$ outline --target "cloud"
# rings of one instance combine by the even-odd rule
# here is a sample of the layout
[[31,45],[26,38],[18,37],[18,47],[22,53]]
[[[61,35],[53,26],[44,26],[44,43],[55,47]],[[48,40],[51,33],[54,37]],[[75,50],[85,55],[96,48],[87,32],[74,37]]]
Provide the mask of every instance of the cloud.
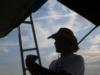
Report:
[[0,46],[10,46],[8,47],[14,46],[18,46],[18,40],[14,41],[14,39],[9,39],[1,41]]
[[98,45],[91,45],[90,48],[87,49],[86,53],[99,53],[100,52],[99,48],[100,50],[100,46]]
[[17,30],[16,29],[14,30],[5,37],[0,39],[0,54],[9,53],[9,52],[11,49],[12,48],[16,47],[20,44],[18,43],[19,41],[18,42]]
[[55,6],[57,1],[55,0],[49,0],[48,3],[48,9],[52,11],[49,13],[53,12]]
[[46,58],[47,61],[50,62],[57,59],[59,56],[59,54],[55,52],[53,52],[49,54]]
[[[43,6],[48,9],[48,11],[44,11],[47,12],[49,14],[47,15],[43,15],[42,17],[40,16],[34,18],[34,20],[38,20],[47,19],[59,19],[63,17],[68,17],[72,15],[73,14],[69,14],[72,12],[69,13],[68,11],[67,13],[68,9],[67,9],[64,14],[63,10],[65,9],[62,9],[63,5],[61,5],[59,6],[59,3],[55,0],[50,0],[46,3],[47,4]],[[39,12],[43,13],[45,12],[40,10],[38,10],[40,11]],[[35,13],[35,15],[38,14],[39,16],[39,13]],[[58,10],[57,8],[58,8],[60,9]],[[57,6],[59,7],[55,7]],[[70,11],[70,9],[68,10]],[[46,5],[47,5],[47,6],[46,7]],[[66,14],[65,15],[65,13],[66,13]]]
[[85,58],[85,62],[88,64],[93,63],[95,64],[96,62],[100,61],[99,58],[100,60],[100,53],[89,53],[87,54],[83,54],[84,58]]
[[0,56],[10,52],[10,49],[3,47],[0,49]]
[[71,17],[75,15],[72,13],[61,15],[57,15],[57,11],[54,15],[54,13],[52,14],[47,15],[49,16],[45,16],[33,19],[36,21],[36,20],[40,20],[49,19],[47,20],[52,19],[58,19],[62,18]]
[[99,44],[100,42],[100,34],[97,35],[89,41],[92,43],[93,44]]
[[36,29],[37,36],[39,47],[42,48],[48,48],[51,47],[49,46],[53,44],[50,44],[54,42],[54,40],[50,39],[48,41],[48,37],[50,34],[49,30],[48,30],[44,27],[41,26],[41,24],[37,24],[36,22],[36,27],[35,25]]
[[3,38],[0,38],[0,47],[1,45],[10,46],[14,46],[18,45],[18,37],[17,28],[15,29],[8,34],[8,35]]
[[18,43],[17,43],[13,41],[10,42],[11,39],[7,39],[10,41],[8,42],[9,41],[5,41],[1,43],[0,44],[0,54],[10,53],[9,52],[13,49],[10,49],[18,46]]
[[91,45],[90,47],[85,50],[81,50],[83,51],[78,54],[84,55],[83,56],[85,60],[86,64],[95,63],[99,61],[100,61],[100,46],[98,45]]
[[[50,44],[54,41],[52,40],[48,40],[48,37],[50,33],[49,32],[46,28],[42,27],[41,23],[37,22],[34,24],[36,24],[35,28],[36,32],[35,30],[36,34],[37,40],[39,47],[40,48],[45,48],[50,47]],[[31,27],[26,26],[25,28],[25,25],[23,25],[22,28],[22,40],[24,45],[22,46],[30,48],[28,47],[35,47],[35,44],[33,35],[31,29]],[[23,26],[24,26],[24,27],[23,28]],[[24,31],[25,31],[25,32],[24,33]]]
[[8,46],[0,46],[0,55],[3,54],[10,52],[9,51]]
[[33,38],[31,25],[27,24],[29,25],[25,24],[22,24],[21,27],[21,34],[22,40],[23,48],[29,48],[34,47],[34,38]]

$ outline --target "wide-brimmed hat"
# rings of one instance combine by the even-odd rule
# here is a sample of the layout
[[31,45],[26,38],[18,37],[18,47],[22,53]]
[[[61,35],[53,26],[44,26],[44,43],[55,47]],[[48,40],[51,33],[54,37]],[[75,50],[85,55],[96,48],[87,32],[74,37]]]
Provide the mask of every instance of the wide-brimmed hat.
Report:
[[57,33],[51,35],[51,36],[48,37],[48,39],[50,38],[57,39],[55,38],[65,37],[66,39],[70,38],[69,39],[73,38],[74,34],[73,33],[70,29],[66,28],[61,28],[57,31],[59,32],[55,32]]
[[64,39],[68,40],[65,42],[69,42],[67,43],[71,44],[72,47],[75,51],[79,49],[77,40],[75,36],[74,35],[74,34],[70,29],[66,28],[61,28],[58,30],[59,31],[55,33],[48,37],[48,39],[52,38],[56,40],[56,39],[61,38],[63,40]]

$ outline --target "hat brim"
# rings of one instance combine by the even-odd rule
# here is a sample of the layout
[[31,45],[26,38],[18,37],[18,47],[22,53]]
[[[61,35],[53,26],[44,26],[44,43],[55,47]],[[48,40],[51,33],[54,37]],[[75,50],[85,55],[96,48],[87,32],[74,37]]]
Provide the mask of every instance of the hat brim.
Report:
[[53,34],[52,35],[47,38],[49,39],[51,38],[56,39],[58,37],[57,33]]

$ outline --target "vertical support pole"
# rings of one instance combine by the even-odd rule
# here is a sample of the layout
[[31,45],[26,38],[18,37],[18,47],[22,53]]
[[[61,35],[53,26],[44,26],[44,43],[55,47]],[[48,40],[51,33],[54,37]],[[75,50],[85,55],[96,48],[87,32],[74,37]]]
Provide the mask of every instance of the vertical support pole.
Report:
[[35,30],[33,22],[32,15],[30,15],[30,19],[32,24],[31,23],[33,35],[36,47],[37,51],[36,49],[39,60],[39,63],[42,67],[41,60],[39,50],[38,46],[37,41]]
[[25,70],[24,58],[23,53],[22,45],[21,34],[20,27],[18,27],[18,31],[19,43],[20,51],[21,57],[21,61],[22,65],[23,75],[26,75]]

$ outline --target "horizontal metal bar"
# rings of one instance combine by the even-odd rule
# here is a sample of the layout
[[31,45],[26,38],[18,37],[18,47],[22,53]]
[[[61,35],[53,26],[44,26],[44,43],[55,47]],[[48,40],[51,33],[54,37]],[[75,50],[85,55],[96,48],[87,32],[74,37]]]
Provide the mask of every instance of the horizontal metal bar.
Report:
[[28,51],[37,50],[37,48],[31,48],[27,49],[23,49],[23,51]]

